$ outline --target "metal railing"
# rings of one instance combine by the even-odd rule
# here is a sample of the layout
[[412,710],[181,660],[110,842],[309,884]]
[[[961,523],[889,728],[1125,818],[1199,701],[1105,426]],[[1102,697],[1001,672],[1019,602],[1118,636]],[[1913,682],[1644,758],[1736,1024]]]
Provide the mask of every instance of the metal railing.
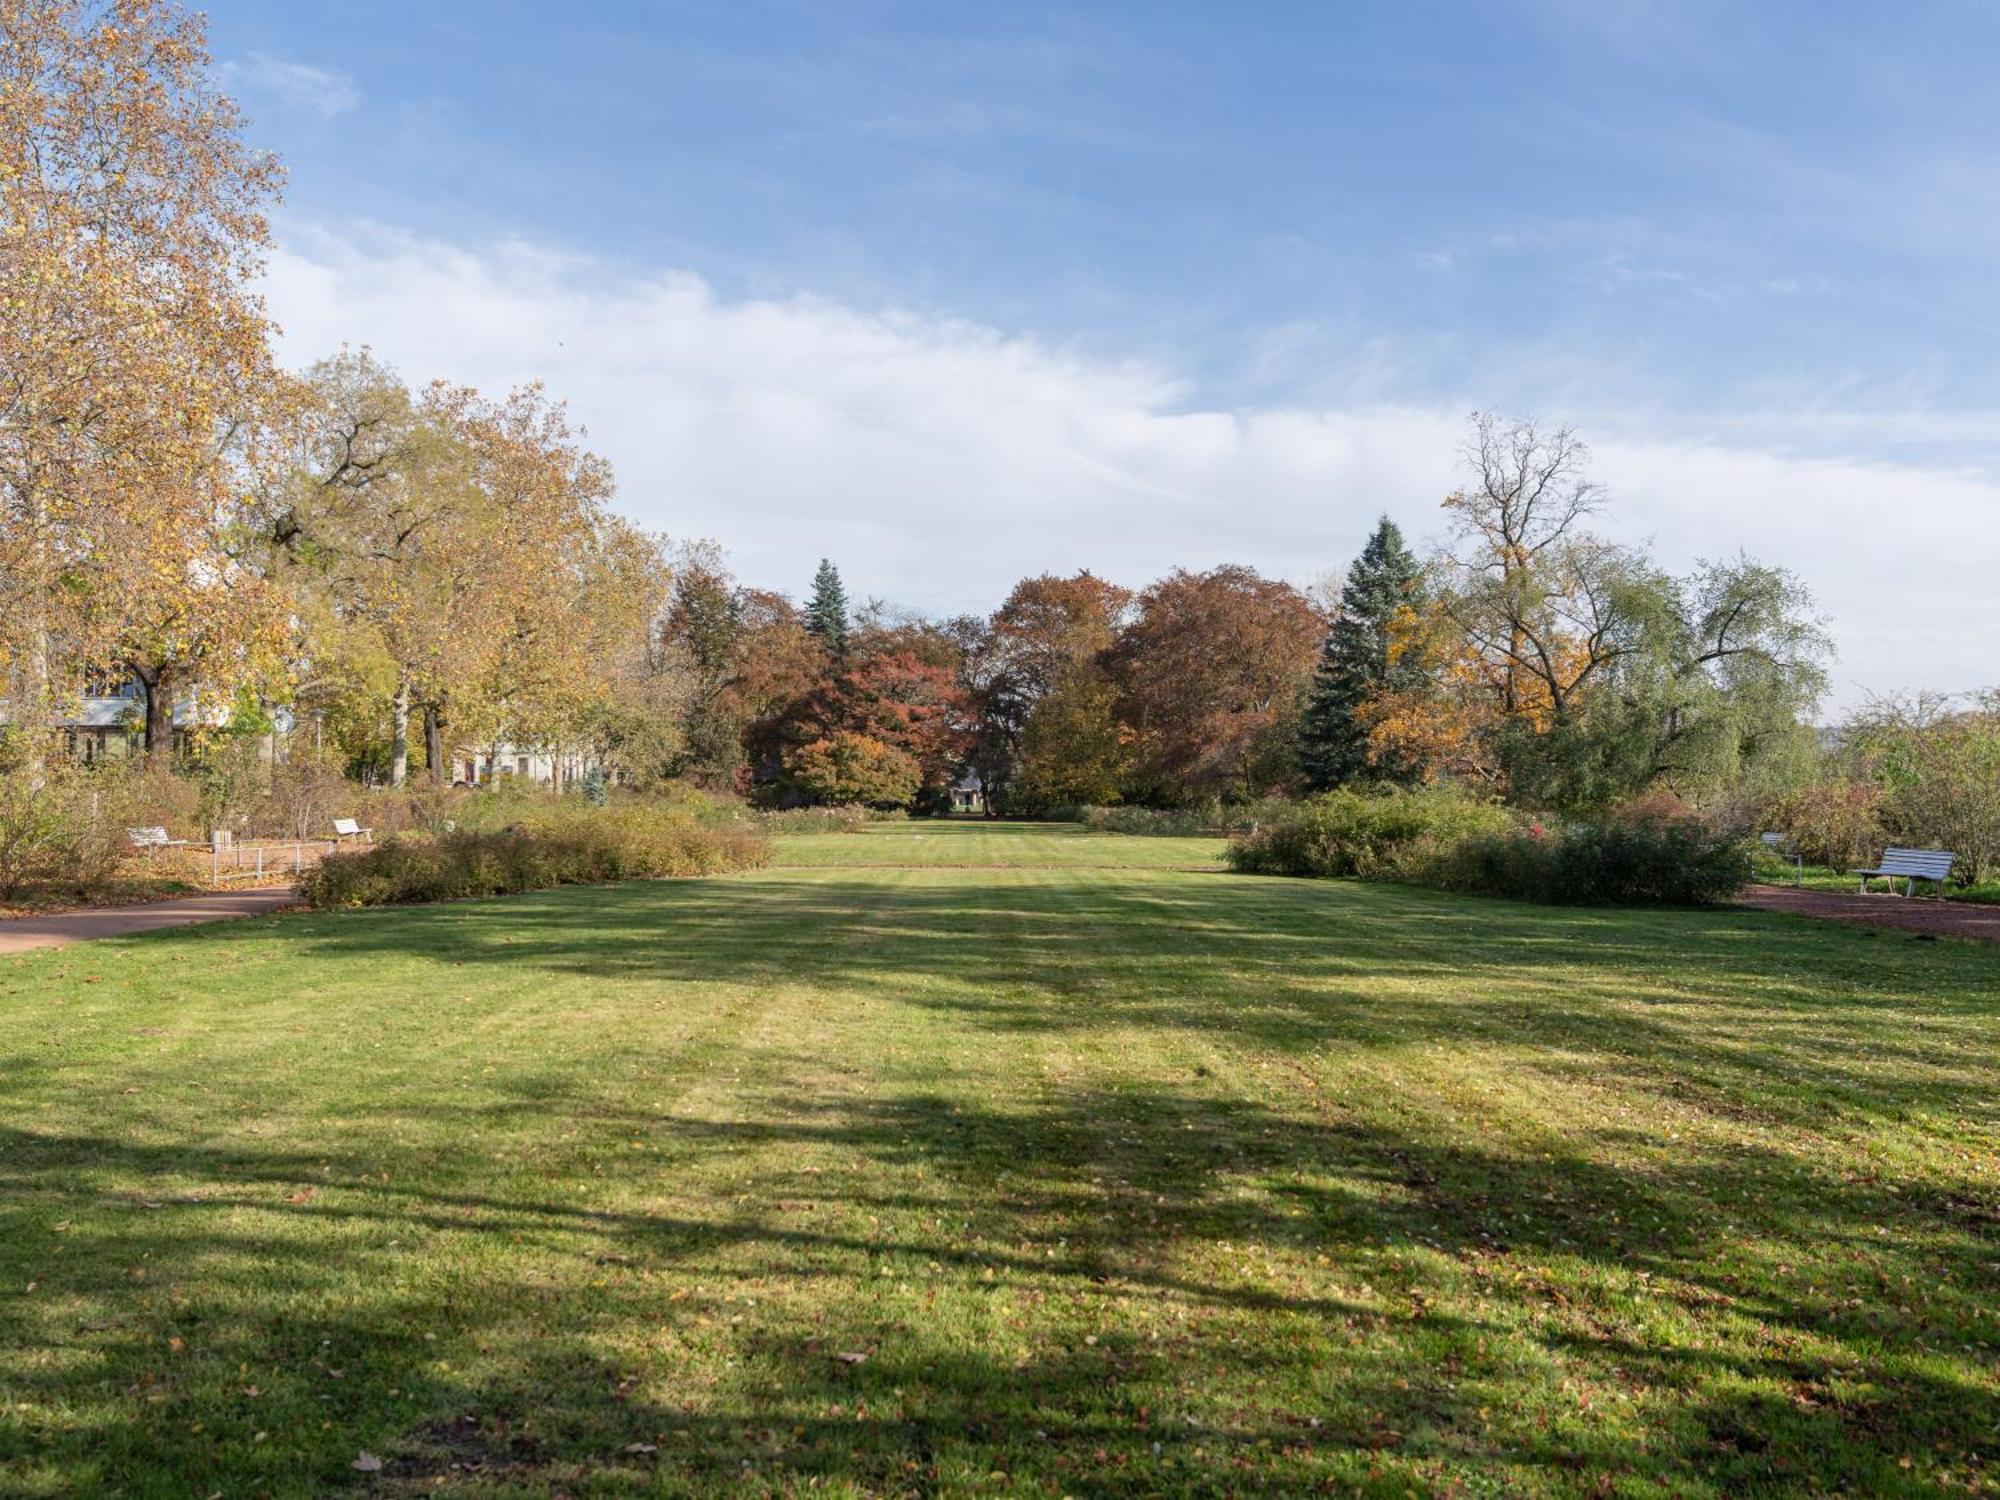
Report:
[[232,880],[261,881],[287,875],[294,876],[317,864],[323,856],[338,847],[335,840],[302,839],[239,843],[232,840],[219,840],[210,846],[212,880],[217,884]]

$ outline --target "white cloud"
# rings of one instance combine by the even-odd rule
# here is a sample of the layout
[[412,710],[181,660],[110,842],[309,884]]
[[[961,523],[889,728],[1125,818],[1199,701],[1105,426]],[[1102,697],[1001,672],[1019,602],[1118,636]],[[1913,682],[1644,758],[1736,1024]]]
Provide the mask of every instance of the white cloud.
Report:
[[[298,232],[273,260],[266,288],[293,363],[365,341],[415,379],[443,376],[493,389],[536,378],[564,397],[618,471],[622,508],[651,527],[722,540],[749,581],[799,591],[821,554],[839,560],[852,591],[937,610],[987,609],[1023,574],[1085,567],[1136,584],[1171,568],[1237,560],[1304,583],[1348,558],[1384,509],[1420,537],[1437,529],[1437,500],[1454,484],[1464,411],[1387,405],[1329,409],[1201,410],[1185,381],[1155,366],[1098,362],[968,323],[858,311],[812,298],[725,301],[690,274],[623,277],[600,263],[520,243],[476,251],[372,227],[348,233]],[[1747,552],[1794,568],[1816,592],[1842,643],[1836,698],[1919,685],[1959,690],[1993,680],[1991,578],[2000,554],[2000,485],[1970,472],[1676,440],[1602,415],[1591,422],[1597,473],[1614,494],[1613,531],[1653,539],[1670,564]]]
[[287,106],[316,114],[324,122],[358,106],[361,94],[353,79],[344,72],[252,53],[246,59],[225,61],[219,68],[227,86],[236,92],[273,99]]

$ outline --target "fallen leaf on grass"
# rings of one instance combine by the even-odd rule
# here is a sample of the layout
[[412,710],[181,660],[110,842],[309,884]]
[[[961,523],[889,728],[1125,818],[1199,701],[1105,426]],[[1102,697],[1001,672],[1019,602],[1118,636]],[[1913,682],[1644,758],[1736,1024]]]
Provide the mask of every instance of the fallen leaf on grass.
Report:
[[293,1204],[303,1204],[311,1200],[315,1194],[315,1188],[307,1187],[287,1196],[286,1202]]
[[371,1473],[380,1471],[383,1467],[383,1460],[366,1451],[362,1450],[351,1464],[351,1468],[360,1472]]
[[868,1354],[860,1352],[841,1352],[834,1355],[836,1361],[851,1366],[859,1365],[867,1360]]
[[658,1451],[657,1445],[640,1442],[635,1442],[627,1445],[623,1451],[628,1454],[641,1455],[652,1454]]

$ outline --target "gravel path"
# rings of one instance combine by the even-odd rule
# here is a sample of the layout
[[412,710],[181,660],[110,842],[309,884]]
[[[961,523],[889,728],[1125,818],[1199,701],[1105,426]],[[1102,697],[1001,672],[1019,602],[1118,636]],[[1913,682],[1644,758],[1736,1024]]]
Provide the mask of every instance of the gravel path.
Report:
[[1931,936],[1951,936],[2000,942],[2000,905],[1881,895],[1863,895],[1759,885],[1750,887],[1739,899],[1741,904],[1766,910],[1790,912],[1863,925],[1909,931]]
[[0,920],[0,956],[94,939],[123,936],[233,917],[258,915],[296,904],[297,897],[293,890],[283,888],[213,893],[127,907],[103,908]]

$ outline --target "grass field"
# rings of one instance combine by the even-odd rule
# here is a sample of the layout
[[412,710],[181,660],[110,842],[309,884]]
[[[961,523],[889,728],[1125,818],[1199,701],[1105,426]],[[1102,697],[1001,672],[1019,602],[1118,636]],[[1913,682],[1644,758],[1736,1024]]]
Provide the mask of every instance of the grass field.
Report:
[[2000,1484],[2000,950],[1746,912],[1563,912],[1359,883],[1262,880],[1218,874],[1215,844],[956,823],[787,840],[774,867],[732,878],[578,890],[443,907],[243,921],[0,961],[0,1494],[117,1496],[919,1494],[1940,1494]]

